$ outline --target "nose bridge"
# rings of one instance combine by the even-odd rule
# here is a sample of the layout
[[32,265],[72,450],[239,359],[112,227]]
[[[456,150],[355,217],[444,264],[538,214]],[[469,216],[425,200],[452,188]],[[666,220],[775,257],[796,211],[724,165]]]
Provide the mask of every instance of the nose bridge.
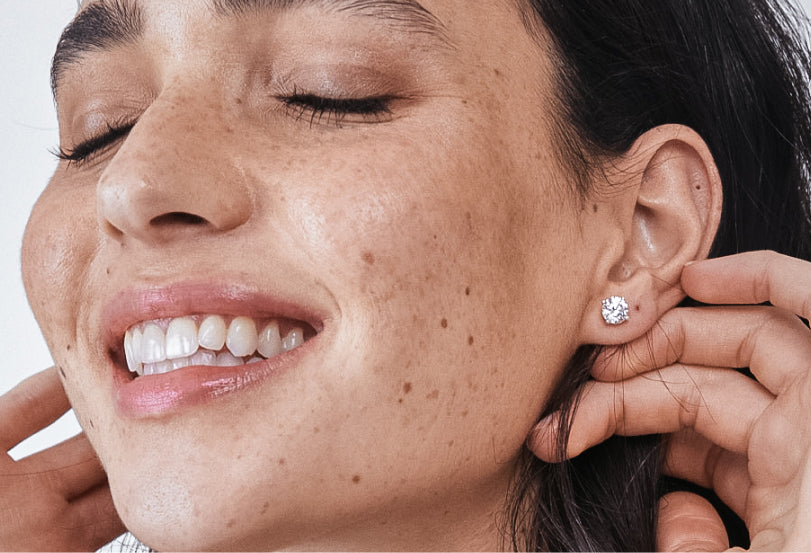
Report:
[[228,151],[232,146],[225,141],[227,125],[222,101],[216,98],[201,96],[190,88],[177,87],[160,95],[142,116],[100,177],[97,187],[97,196],[99,221],[103,231],[120,239],[134,239],[145,242],[163,242],[194,234],[223,232],[234,229],[248,221],[252,212],[251,194],[242,174],[229,158]]

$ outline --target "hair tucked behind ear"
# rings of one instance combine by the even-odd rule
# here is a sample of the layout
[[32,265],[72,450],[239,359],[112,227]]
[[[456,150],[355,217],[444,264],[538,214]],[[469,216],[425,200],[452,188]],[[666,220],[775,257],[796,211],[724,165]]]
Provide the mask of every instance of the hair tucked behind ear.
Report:
[[[684,124],[696,130],[709,145],[724,184],[723,216],[711,255],[720,256],[749,250],[770,249],[805,259],[811,259],[811,227],[808,202],[811,185],[811,63],[808,38],[798,9],[765,0],[591,0],[587,3],[568,0],[519,0],[528,28],[556,62],[559,110],[558,131],[561,158],[571,167],[585,195],[589,174],[598,168],[599,160],[624,153],[647,130],[667,123]],[[565,550],[654,550],[657,489],[660,483],[658,438],[615,438],[568,462],[547,465],[527,452],[514,486],[510,518],[514,548]],[[597,350],[586,346],[575,355],[549,403],[547,412],[574,407]]]

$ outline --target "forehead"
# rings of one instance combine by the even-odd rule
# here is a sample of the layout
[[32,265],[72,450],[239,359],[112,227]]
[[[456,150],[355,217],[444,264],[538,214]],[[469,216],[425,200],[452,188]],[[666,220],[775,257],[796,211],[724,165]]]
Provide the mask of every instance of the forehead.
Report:
[[[460,0],[83,0],[76,18],[64,31],[53,60],[52,81],[55,92],[64,71],[87,53],[108,50],[120,45],[136,42],[146,33],[170,34],[176,42],[184,24],[191,19],[227,20],[231,19],[250,20],[253,15],[294,12],[303,9],[327,16],[341,16],[363,21],[398,36],[409,36],[413,43],[427,48],[456,49],[461,41],[464,50],[497,50],[502,38],[515,34],[522,25],[522,19],[512,0],[489,0],[485,2],[471,2]],[[313,28],[302,28],[301,35],[312,34]]]

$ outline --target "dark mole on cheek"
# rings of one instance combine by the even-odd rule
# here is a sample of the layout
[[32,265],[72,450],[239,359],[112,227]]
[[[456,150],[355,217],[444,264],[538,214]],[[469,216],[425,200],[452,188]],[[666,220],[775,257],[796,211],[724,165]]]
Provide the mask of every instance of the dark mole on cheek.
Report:
[[471,290],[469,286],[465,288],[465,294],[466,296],[470,296],[471,292]]
[[358,484],[359,483],[361,479],[359,475],[355,475],[354,477],[353,475],[352,482],[356,484]]
[[469,336],[468,341],[468,345],[472,346],[474,344],[474,340],[475,341],[473,336]]
[[71,351],[72,346],[69,343],[66,347],[67,352],[68,351]]
[[403,393],[405,394],[409,394],[412,390],[412,383],[408,382],[406,382],[403,386]]
[[440,323],[442,328],[448,328],[448,323],[447,319],[443,318]]
[[363,261],[367,264],[370,265],[374,265],[375,261],[375,259],[374,255],[370,252],[364,252],[362,256]]

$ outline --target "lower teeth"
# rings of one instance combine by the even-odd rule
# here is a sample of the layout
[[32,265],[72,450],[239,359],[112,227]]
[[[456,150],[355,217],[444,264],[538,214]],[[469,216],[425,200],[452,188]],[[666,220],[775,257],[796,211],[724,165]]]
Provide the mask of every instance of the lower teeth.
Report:
[[256,363],[266,359],[260,356],[249,356],[242,358],[234,356],[226,350],[218,354],[209,350],[201,349],[191,356],[172,360],[166,360],[161,362],[145,364],[131,372],[140,376],[163,374],[190,366],[207,366],[220,367],[237,366]]

